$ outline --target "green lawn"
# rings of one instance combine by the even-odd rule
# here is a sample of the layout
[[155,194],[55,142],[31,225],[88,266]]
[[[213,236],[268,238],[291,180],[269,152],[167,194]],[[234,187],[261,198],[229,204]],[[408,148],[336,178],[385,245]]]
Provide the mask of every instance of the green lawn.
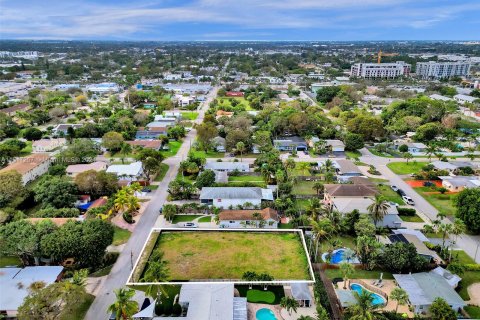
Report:
[[411,161],[407,164],[406,162],[392,162],[387,164],[387,167],[395,173],[395,174],[402,175],[414,173],[418,173],[427,163],[423,162],[419,162]]
[[32,141],[26,141],[26,147],[21,150],[21,152],[20,156],[23,157],[27,156],[31,154],[33,150],[32,143]]
[[419,188],[414,188],[419,194],[440,212],[445,214],[451,216],[455,215],[456,209],[453,201],[457,194],[451,194],[431,193],[432,189],[429,187],[417,187]]
[[316,190],[313,189],[313,187],[315,183],[314,181],[299,181],[294,185],[293,190],[293,194],[304,195],[317,195]]
[[72,307],[73,311],[72,309],[68,314],[64,314],[63,313],[59,320],[81,320],[85,319],[85,316],[88,310],[93,302],[95,298],[93,295],[86,293],[78,300],[76,302]]
[[168,146],[169,146],[169,150],[165,150],[161,151],[165,158],[170,157],[171,157],[176,155],[182,144],[182,141],[169,141]]
[[305,210],[308,204],[308,199],[296,199],[296,206],[298,209],[299,210]]
[[[338,247],[347,247],[351,249],[355,249],[356,245],[355,244],[355,238],[351,236],[345,235],[339,236],[341,235],[337,235],[337,236],[332,237],[329,243],[325,244],[324,248],[338,249]],[[337,242],[340,244],[337,246],[332,248],[331,244],[329,244],[333,242]]]
[[[380,271],[371,271],[359,269],[355,269],[354,273],[348,278],[353,279],[378,279],[380,278],[380,274],[383,273],[383,279],[390,279],[388,280],[394,279],[392,274],[388,272]],[[326,275],[331,279],[336,278],[344,278],[340,269],[329,269],[325,271]]]
[[394,202],[400,204],[398,205],[403,205],[405,204],[400,195],[396,192],[391,189],[390,186],[382,184],[377,186],[380,192],[384,198],[388,201]]
[[345,155],[349,158],[359,158],[361,155],[362,154],[358,151],[345,151]]
[[375,148],[369,148],[368,150],[373,154],[377,156],[389,158],[393,158],[393,156],[391,154],[387,153],[378,152]]
[[280,223],[278,226],[279,229],[294,229],[293,224],[291,223]]
[[195,157],[206,158],[223,158],[225,154],[214,151],[207,151],[197,150],[194,148],[193,148],[189,151],[192,152]]
[[465,271],[461,276],[462,279],[459,284],[460,288],[458,292],[462,299],[466,301],[470,300],[470,297],[467,289],[471,284],[480,282],[480,271]]
[[164,178],[169,168],[169,166],[167,164],[163,163],[160,165],[160,169],[159,172],[155,178],[154,182],[155,181],[162,181]]
[[114,232],[113,245],[120,245],[126,243],[131,235],[131,232],[127,230],[114,226]]
[[275,294],[270,291],[266,291],[253,289],[247,291],[247,301],[253,303],[263,303],[272,304],[275,300]]
[[302,170],[301,167],[302,165],[300,164],[304,164],[306,163],[310,166],[307,168],[311,168],[310,163],[311,162],[296,162],[296,166],[293,170],[293,175],[298,176],[311,176],[311,174],[309,170]]
[[281,299],[285,296],[284,290],[282,286],[268,286],[266,291],[263,286],[252,286],[251,290],[250,287],[245,285],[239,285],[234,287],[238,290],[241,297],[247,297],[247,301],[253,303],[257,302],[258,303],[263,303],[275,305],[279,304]]
[[[461,264],[476,264],[474,260],[467,254],[462,250],[453,250],[452,253],[452,258],[455,260],[453,261]],[[480,279],[478,279],[479,280],[480,282]]]
[[175,215],[173,219],[172,223],[189,222],[190,222],[197,218],[202,217],[202,215]]
[[203,217],[198,220],[199,223],[203,223],[210,222],[212,221],[212,217],[210,216],[206,216],[208,217]]
[[192,121],[197,119],[198,115],[198,112],[194,112],[193,111],[189,112],[181,112],[182,118],[186,120],[192,120]]
[[21,261],[18,257],[14,256],[0,256],[0,266],[1,268],[9,266],[20,266],[22,265]]
[[464,309],[469,315],[471,319],[480,319],[480,307],[476,306],[466,306]]
[[228,180],[229,182],[233,181],[238,182],[264,182],[263,178],[260,176],[254,176],[247,175],[243,176],[229,176]]
[[[181,232],[162,232],[156,242],[154,250],[163,252],[163,256],[169,268],[169,280],[233,279],[241,279],[244,272],[251,271],[259,274],[266,273],[278,280],[299,280],[310,279],[308,271],[308,261],[298,234],[286,232],[194,231],[185,231]],[[144,271],[148,270],[148,262]]]
[[411,216],[399,215],[399,217],[403,220],[401,221],[410,222],[424,222],[424,220],[420,217],[417,215]]

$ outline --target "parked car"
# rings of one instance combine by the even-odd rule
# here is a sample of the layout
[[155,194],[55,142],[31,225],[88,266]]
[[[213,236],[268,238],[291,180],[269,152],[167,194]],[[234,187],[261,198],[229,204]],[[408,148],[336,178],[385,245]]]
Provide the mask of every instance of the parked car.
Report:
[[403,197],[404,196],[406,196],[406,194],[402,189],[398,189],[397,192],[399,195]]
[[198,228],[198,225],[196,223],[190,222],[186,222],[185,224],[184,222],[184,227],[189,228]]
[[304,153],[305,155],[309,155],[309,152],[305,150]]
[[413,205],[412,206],[415,204],[412,198],[409,197],[405,195],[401,197],[403,198],[401,199],[405,200],[403,201],[409,205]]
[[389,205],[392,207],[397,207],[400,205],[398,203],[391,201],[390,200]]
[[390,186],[393,191],[398,192],[399,188],[397,186],[393,185]]
[[163,208],[162,206],[159,210],[159,213],[162,214],[163,212]]
[[142,192],[148,193],[152,191],[150,188],[144,188],[143,187]]

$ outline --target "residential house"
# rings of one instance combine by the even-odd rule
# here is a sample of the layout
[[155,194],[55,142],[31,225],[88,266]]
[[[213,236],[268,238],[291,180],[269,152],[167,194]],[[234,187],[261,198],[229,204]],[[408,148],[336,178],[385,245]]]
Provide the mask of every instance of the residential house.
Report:
[[143,169],[142,162],[138,161],[130,164],[112,165],[105,171],[108,173],[113,173],[117,175],[119,179],[124,180],[131,181],[135,181],[141,179],[143,175]]
[[273,144],[276,149],[280,151],[288,151],[290,152],[294,150],[299,151],[306,151],[308,148],[306,141],[302,138],[297,136],[293,136],[289,137],[280,137],[277,139],[273,139]]
[[128,144],[133,148],[138,147],[156,150],[160,150],[162,146],[162,142],[159,140],[135,140],[133,141],[126,141],[127,145]]
[[16,171],[22,175],[22,181],[25,186],[29,182],[34,180],[47,172],[52,160],[48,154],[44,153],[37,153],[26,157],[17,159],[16,161],[10,164],[6,167],[0,170],[0,174],[9,171]]
[[271,228],[276,229],[278,226],[279,219],[277,211],[270,208],[266,208],[261,210],[224,210],[219,213],[219,224],[220,228],[252,228],[259,227],[259,220],[253,218],[254,213],[259,213],[264,221],[264,228]]
[[480,177],[476,176],[438,176],[442,181],[442,186],[452,192],[459,192],[467,188],[480,188]]
[[35,153],[51,152],[53,150],[63,146],[67,143],[65,138],[55,138],[53,139],[43,139],[35,141],[33,141],[32,146],[32,152]]
[[477,166],[470,162],[458,161],[453,161],[449,162],[443,161],[434,161],[430,163],[434,166],[435,169],[440,170],[445,170],[454,173],[460,168],[469,167],[473,169],[477,169]]
[[410,304],[413,308],[414,313],[419,314],[428,314],[429,309],[433,302],[437,298],[442,298],[457,312],[462,308],[466,306],[466,304],[456,291],[451,286],[447,280],[443,276],[433,272],[421,272],[423,273],[403,274],[395,274],[393,275],[398,285],[407,292],[409,298]]
[[30,106],[27,104],[19,104],[11,107],[0,109],[0,112],[4,113],[11,117],[13,117],[16,113],[18,111],[22,112],[26,111],[30,109]]
[[445,101],[452,101],[453,99],[448,97],[437,94],[433,94],[429,96],[430,98],[434,100]]
[[182,119],[182,115],[180,111],[165,111],[164,114],[165,117],[168,118],[176,118],[178,120]]
[[463,105],[466,103],[474,103],[478,98],[462,94],[458,94],[453,97],[455,101],[456,101],[460,104]]
[[139,127],[136,133],[135,138],[137,140],[147,140],[158,139],[159,136],[163,135],[167,135],[167,127]]
[[0,268],[0,281],[2,289],[2,294],[0,294],[0,313],[6,315],[7,318],[16,318],[18,309],[23,303],[25,298],[30,295],[30,288],[32,284],[40,282],[47,286],[60,280],[63,270],[63,266],[30,266],[23,268],[10,267],[4,268]]
[[92,163],[86,164],[79,164],[71,165],[67,166],[66,171],[66,175],[70,177],[74,178],[79,174],[88,171],[93,170],[98,172],[103,170],[107,170],[108,165],[104,162],[100,161],[97,161]]
[[297,283],[294,283],[290,284],[290,289],[293,300],[294,299],[298,302],[300,307],[310,307],[312,304],[313,300],[313,296],[307,283],[301,282]]
[[231,172],[235,171],[244,172],[248,172],[250,171],[249,164],[247,163],[241,162],[221,161],[223,162],[211,161],[207,161],[204,167],[204,169],[208,170],[221,171]]
[[225,138],[218,136],[211,140],[214,147],[216,151],[221,153],[226,152],[226,142]]
[[433,262],[438,264],[444,262],[437,253],[426,246],[424,239],[418,237],[414,234],[404,233],[395,233],[388,236],[389,239],[392,243],[397,242],[409,243],[416,247],[417,253],[426,259],[430,262]]
[[234,283],[226,283],[224,284],[205,284],[201,285],[193,284],[185,284],[181,286],[178,302],[186,312],[186,316],[181,319],[188,320],[247,320],[247,299],[244,297],[234,297]]
[[200,197],[201,203],[224,209],[232,207],[242,206],[246,203],[249,203],[254,206],[260,206],[263,201],[273,201],[273,192],[269,189],[263,189],[259,187],[206,187],[201,189]]
[[335,162],[337,165],[337,176],[341,176],[347,179],[347,181],[349,177],[356,177],[361,176],[363,175],[359,168],[350,160],[336,160]]
[[82,125],[84,124],[59,124],[53,129],[52,130],[52,135],[55,136],[63,136],[67,135],[68,131],[68,128],[78,129],[84,126]]
[[424,143],[414,142],[406,142],[405,144],[408,148],[408,152],[413,154],[420,153],[425,153],[427,148],[427,147]]
[[443,277],[448,283],[452,288],[456,288],[461,280],[462,280],[462,278],[455,274],[453,274],[449,271],[445,269],[440,266],[437,266],[436,268],[430,271],[430,273],[434,273],[439,275]]
[[225,95],[228,97],[242,97],[244,96],[244,92],[238,91],[227,91]]
[[175,95],[174,99],[177,103],[179,107],[186,107],[194,103],[196,100],[195,96],[191,96]]
[[156,115],[153,122],[147,124],[147,127],[169,127],[177,125],[178,119],[174,117],[166,117],[162,115]]
[[343,142],[343,141],[336,139],[328,139],[324,141],[326,141],[326,145],[328,149],[329,149],[334,153],[340,153],[345,151],[345,145]]

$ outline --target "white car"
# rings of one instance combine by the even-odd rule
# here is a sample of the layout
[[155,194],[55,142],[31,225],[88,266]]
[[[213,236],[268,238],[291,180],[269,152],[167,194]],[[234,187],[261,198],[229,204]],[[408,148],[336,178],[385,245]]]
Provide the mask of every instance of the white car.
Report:
[[407,203],[409,205],[413,205],[411,206],[415,205],[415,204],[412,198],[411,198],[407,196],[402,196],[402,198],[406,204]]
[[184,222],[184,227],[187,228],[198,228],[198,225],[196,223],[190,222],[186,222],[185,224]]
[[390,186],[393,191],[397,192],[399,189],[397,186],[393,185]]
[[400,205],[398,203],[391,201],[390,200],[389,205],[392,207],[397,207]]

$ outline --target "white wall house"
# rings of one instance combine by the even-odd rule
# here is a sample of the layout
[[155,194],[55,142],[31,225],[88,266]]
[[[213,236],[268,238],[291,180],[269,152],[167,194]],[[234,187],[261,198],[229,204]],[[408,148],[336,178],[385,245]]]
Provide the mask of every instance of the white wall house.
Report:
[[207,162],[204,167],[207,170],[221,171],[230,172],[236,171],[243,172],[249,172],[250,170],[249,165],[248,163],[238,162],[228,162],[224,161],[220,162],[214,161],[207,161]]
[[220,228],[256,228],[260,227],[260,220],[254,218],[254,213],[258,213],[262,216],[263,224],[262,228],[271,228],[276,229],[278,225],[279,218],[276,210],[270,208],[266,208],[261,210],[224,210],[219,213],[219,224]]
[[200,197],[201,203],[211,205],[215,207],[227,209],[245,205],[245,203],[249,203],[254,206],[261,206],[262,200],[273,201],[273,194],[271,189],[264,189],[257,187],[206,187],[201,189]]
[[119,179],[123,180],[134,181],[141,179],[143,174],[143,169],[142,162],[138,161],[140,162],[135,162],[130,164],[120,165],[112,165],[105,171],[108,173],[113,173],[117,175]]
[[33,154],[27,157],[17,159],[17,160],[6,167],[0,170],[0,173],[11,171],[15,171],[19,172],[22,176],[22,181],[25,186],[29,182],[34,180],[47,172],[52,160],[48,154],[39,153],[37,154]]
[[57,138],[55,139],[43,139],[35,141],[32,144],[33,153],[37,153],[48,152],[52,151],[57,148],[64,146],[66,143],[66,139],[64,138]]
[[106,162],[97,161],[89,164],[81,164],[69,165],[66,169],[66,175],[73,178],[77,176],[79,174],[90,170],[99,171],[106,170],[108,166]]

